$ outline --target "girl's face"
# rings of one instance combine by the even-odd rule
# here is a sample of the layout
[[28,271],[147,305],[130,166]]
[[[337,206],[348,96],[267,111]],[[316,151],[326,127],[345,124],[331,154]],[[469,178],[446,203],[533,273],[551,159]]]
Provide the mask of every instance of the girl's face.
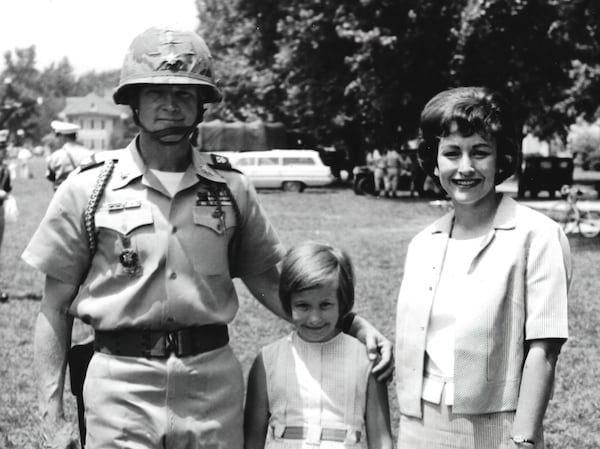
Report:
[[438,175],[442,186],[455,204],[466,205],[477,205],[493,199],[495,194],[495,182],[497,162],[496,144],[494,140],[489,140],[477,133],[466,137],[458,133],[455,124],[451,129],[451,134],[445,137],[440,138],[437,162]]
[[324,342],[329,340],[339,333],[336,326],[339,319],[338,286],[337,280],[332,280],[325,283],[321,286],[298,292],[292,293],[291,298],[291,302],[292,322],[296,328],[299,336],[304,340],[310,342]]

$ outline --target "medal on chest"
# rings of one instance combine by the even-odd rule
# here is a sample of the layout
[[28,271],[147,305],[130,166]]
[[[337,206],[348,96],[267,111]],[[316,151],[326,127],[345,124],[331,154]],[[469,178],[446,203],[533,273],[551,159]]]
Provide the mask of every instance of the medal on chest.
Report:
[[142,274],[142,268],[139,262],[139,257],[138,253],[131,248],[131,241],[129,237],[122,235],[121,237],[121,241],[123,249],[119,255],[119,261],[123,267],[125,272],[131,277],[136,277]]
[[217,186],[208,186],[204,189],[197,192],[196,195],[196,206],[203,206],[214,207],[214,208],[211,214],[212,217],[219,220],[219,224],[217,227],[219,231],[224,230],[226,226],[225,220],[226,218],[226,214],[223,206],[229,206],[233,205],[233,200],[229,191],[226,186]]

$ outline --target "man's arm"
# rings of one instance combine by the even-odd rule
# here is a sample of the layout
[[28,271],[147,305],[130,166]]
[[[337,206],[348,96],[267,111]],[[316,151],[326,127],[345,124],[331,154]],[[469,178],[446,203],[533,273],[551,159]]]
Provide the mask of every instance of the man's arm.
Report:
[[531,341],[524,365],[518,403],[513,425],[513,436],[519,436],[537,442],[541,435],[542,423],[552,390],[557,360],[563,340],[558,339],[536,340]]
[[268,427],[269,415],[270,417],[266,379],[266,374],[261,353],[255,360],[249,373],[247,392],[244,414],[244,449],[262,449],[264,448]]
[[260,303],[277,316],[289,322],[290,318],[285,313],[281,305],[279,297],[279,287],[280,269],[279,265],[275,265],[259,274],[255,275],[242,277],[242,280],[251,293]]
[[[374,365],[373,372],[379,381],[388,380],[392,377],[394,368],[393,357],[393,347],[391,342],[386,338],[367,320],[359,316],[355,316],[347,333],[353,336],[366,345],[370,360],[378,359],[377,363]],[[279,284],[280,270],[279,266],[274,266],[263,272],[257,275],[242,277],[243,281],[255,298],[268,309],[276,315],[289,322],[290,318],[285,313],[281,305],[278,292]]]
[[67,353],[70,346],[73,318],[68,315],[68,307],[77,292],[78,287],[63,282],[51,277],[46,277],[45,287],[40,309],[35,326],[34,343],[34,364],[38,385],[38,405],[42,420],[42,429],[45,441],[53,438],[59,430],[71,425],[65,421],[63,406],[63,396],[67,358]]

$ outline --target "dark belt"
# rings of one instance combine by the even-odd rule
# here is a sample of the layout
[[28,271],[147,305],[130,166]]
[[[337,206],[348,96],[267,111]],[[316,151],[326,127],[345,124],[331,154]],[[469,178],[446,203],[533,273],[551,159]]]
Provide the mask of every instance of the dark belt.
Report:
[[178,357],[190,356],[210,351],[227,345],[229,341],[227,325],[211,324],[197,327],[191,327],[169,332],[162,331],[129,329],[113,331],[95,331],[95,351],[113,355],[137,357],[158,358],[166,358],[173,354]]
[[[320,436],[317,436],[320,441],[329,441],[344,442],[347,437],[348,431],[344,429],[326,428],[322,428],[321,431]],[[286,426],[281,437],[284,439],[306,439],[309,435],[309,429],[301,426]],[[356,442],[360,442],[361,433],[357,430],[356,435]]]

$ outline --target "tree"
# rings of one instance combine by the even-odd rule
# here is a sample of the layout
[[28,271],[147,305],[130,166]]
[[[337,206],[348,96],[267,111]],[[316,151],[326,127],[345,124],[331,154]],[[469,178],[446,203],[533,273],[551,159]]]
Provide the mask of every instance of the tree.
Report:
[[517,122],[530,125],[542,139],[556,133],[564,137],[571,122],[581,114],[588,118],[599,115],[597,100],[600,96],[600,7],[597,0],[454,0],[443,2],[431,0],[264,0],[198,0],[203,21],[201,28],[216,56],[218,69],[223,78],[227,102],[215,111],[222,118],[246,118],[253,115],[276,118],[298,133],[310,133],[323,145],[342,140],[358,160],[365,149],[375,146],[396,146],[417,135],[420,112],[426,101],[439,91],[456,85],[484,85],[503,91],[514,103]]
[[36,87],[39,83],[39,73],[35,67],[35,46],[15,50],[16,59],[13,59],[13,54],[9,52],[4,53],[5,68],[0,77],[4,81],[0,89],[0,105],[1,109],[0,122],[0,127],[8,129],[11,135],[15,136],[18,130],[22,129],[28,137],[38,138],[36,119],[41,98]]

